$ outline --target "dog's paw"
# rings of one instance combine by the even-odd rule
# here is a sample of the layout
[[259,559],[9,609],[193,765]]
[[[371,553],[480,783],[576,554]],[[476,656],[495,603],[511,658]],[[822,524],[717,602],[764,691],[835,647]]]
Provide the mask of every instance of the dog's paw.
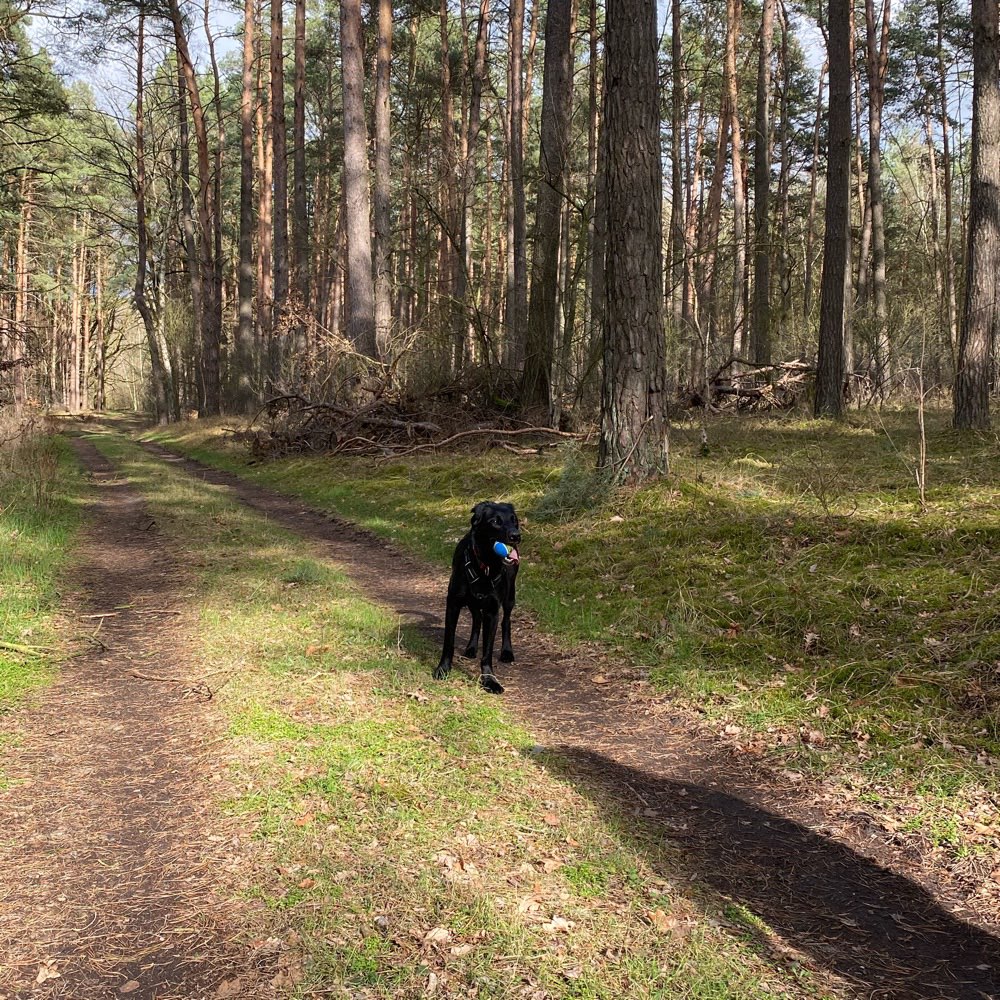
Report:
[[436,680],[443,680],[447,678],[450,672],[451,667],[448,665],[439,664],[433,671],[433,678]]
[[463,656],[470,659],[475,659],[477,655],[477,646],[473,645],[468,645],[464,651]]
[[515,655],[513,650],[505,649],[501,651],[499,658],[501,662],[508,663],[515,662]]
[[504,688],[495,675],[491,674],[482,674],[480,680],[481,686],[487,691],[494,694],[503,694]]

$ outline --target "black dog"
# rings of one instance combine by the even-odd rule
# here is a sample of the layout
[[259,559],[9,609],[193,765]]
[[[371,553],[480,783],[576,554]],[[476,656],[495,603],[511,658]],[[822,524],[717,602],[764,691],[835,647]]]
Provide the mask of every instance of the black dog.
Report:
[[[435,679],[444,679],[451,670],[454,653],[456,627],[462,607],[468,607],[472,616],[472,630],[464,656],[471,658],[476,656],[479,638],[482,631],[481,685],[489,692],[499,694],[505,690],[493,673],[493,651],[500,608],[503,608],[501,662],[513,662],[515,658],[511,642],[510,614],[515,602],[515,584],[519,563],[517,548],[521,539],[519,522],[513,506],[507,503],[480,502],[472,510],[471,529],[456,545],[447,595],[444,645],[440,661],[434,672]],[[493,547],[499,541],[510,550],[506,557],[497,553]]]

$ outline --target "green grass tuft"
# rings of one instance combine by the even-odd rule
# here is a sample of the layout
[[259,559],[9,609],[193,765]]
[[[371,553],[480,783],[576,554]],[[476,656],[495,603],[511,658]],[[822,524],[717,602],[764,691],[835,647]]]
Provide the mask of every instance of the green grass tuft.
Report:
[[45,655],[22,654],[0,646],[0,714],[30,691],[52,679],[52,656],[47,653],[55,641],[51,618],[59,603],[58,579],[70,554],[74,535],[80,525],[85,484],[67,442],[59,437],[35,436],[13,451],[0,456],[0,641],[14,645],[45,650]]

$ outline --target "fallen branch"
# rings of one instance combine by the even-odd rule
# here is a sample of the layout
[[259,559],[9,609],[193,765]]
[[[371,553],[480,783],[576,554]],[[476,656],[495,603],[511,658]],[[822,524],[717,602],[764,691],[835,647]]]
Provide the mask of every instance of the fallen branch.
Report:
[[54,651],[49,648],[29,646],[0,640],[0,648],[19,654],[42,657]]
[[436,442],[430,442],[409,447],[405,449],[393,452],[385,458],[397,458],[426,450],[436,450],[461,439],[475,435],[514,436],[525,434],[547,434],[560,437],[579,440],[581,435],[571,432],[567,432],[545,427],[531,427],[509,430],[488,427],[462,431]]

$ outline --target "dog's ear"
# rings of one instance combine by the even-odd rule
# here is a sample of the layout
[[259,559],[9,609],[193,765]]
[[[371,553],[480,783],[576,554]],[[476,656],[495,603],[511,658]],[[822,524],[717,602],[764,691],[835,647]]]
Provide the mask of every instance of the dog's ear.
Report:
[[471,527],[474,529],[480,524],[485,514],[488,504],[485,502],[479,502],[472,509]]

